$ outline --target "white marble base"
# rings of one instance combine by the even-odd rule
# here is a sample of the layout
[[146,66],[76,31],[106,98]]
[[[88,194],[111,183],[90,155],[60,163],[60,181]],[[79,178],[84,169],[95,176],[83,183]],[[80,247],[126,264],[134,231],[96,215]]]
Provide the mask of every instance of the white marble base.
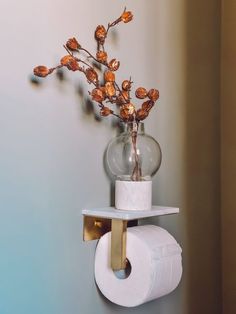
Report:
[[116,180],[115,185],[115,208],[121,210],[151,210],[152,206],[152,181],[124,181]]

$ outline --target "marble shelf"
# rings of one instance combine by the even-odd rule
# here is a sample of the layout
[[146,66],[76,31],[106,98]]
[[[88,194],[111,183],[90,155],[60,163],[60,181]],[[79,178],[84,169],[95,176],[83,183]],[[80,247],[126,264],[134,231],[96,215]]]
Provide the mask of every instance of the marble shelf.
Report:
[[179,213],[179,208],[173,207],[157,206],[153,206],[151,210],[146,210],[142,211],[138,210],[137,211],[133,210],[128,211],[126,210],[118,210],[113,207],[96,208],[90,209],[84,209],[82,210],[82,214],[86,216],[96,217],[100,218],[113,219],[128,220],[126,221],[141,219],[151,217],[166,215]]

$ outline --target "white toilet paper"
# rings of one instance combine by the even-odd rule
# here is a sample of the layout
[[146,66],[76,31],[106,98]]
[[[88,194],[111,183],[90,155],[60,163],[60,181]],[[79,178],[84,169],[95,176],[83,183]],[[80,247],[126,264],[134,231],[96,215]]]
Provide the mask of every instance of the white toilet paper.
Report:
[[174,238],[164,229],[153,225],[145,225],[136,227],[128,228],[127,233],[127,250],[126,254],[131,266],[131,272],[128,278],[124,279],[118,279],[111,268],[110,263],[110,252],[111,232],[107,233],[99,240],[96,251],[95,260],[95,279],[97,284],[103,295],[111,301],[119,305],[129,307],[133,307],[144,303],[167,294],[174,290],[179,283],[182,275],[182,261],[181,254],[182,250]]

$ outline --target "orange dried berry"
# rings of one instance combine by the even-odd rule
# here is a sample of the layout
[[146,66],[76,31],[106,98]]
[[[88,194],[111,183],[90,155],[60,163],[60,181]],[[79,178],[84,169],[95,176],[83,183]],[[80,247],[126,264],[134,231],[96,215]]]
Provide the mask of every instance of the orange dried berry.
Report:
[[72,71],[76,71],[80,70],[80,67],[78,63],[75,59],[73,59],[66,65],[68,69]]
[[118,70],[119,66],[120,66],[120,62],[118,60],[114,59],[113,59],[109,62],[108,66],[111,71],[115,71]]
[[107,61],[107,57],[108,59],[107,53],[104,51],[99,51],[96,53],[96,57],[98,61],[102,63],[106,63]]
[[142,109],[146,111],[149,111],[152,107],[154,103],[150,100],[146,101],[142,104]]
[[116,104],[118,105],[122,105],[126,103],[125,99],[121,96],[119,94],[116,100]]
[[91,84],[91,82],[97,84],[98,80],[98,75],[96,71],[92,68],[87,68],[85,72],[87,79]]
[[100,110],[100,114],[103,116],[107,116],[113,113],[113,112],[110,108],[106,107],[104,107]]
[[111,71],[108,70],[104,72],[104,78],[105,82],[114,82],[115,80],[115,74]]
[[122,119],[126,121],[130,121],[134,120],[135,109],[134,105],[130,104],[125,105],[121,106],[120,111],[120,115]]
[[98,42],[103,43],[104,43],[107,33],[107,32],[104,26],[102,25],[98,25],[95,31],[95,38]]
[[101,103],[105,98],[106,96],[104,92],[101,88],[96,88],[92,90],[91,95],[92,99],[97,102]]
[[133,19],[133,15],[131,11],[127,11],[123,12],[123,14],[121,15],[121,19],[124,23],[128,23],[129,22]]
[[103,93],[105,96],[106,98],[106,90],[105,86],[100,86],[99,88]]
[[112,97],[116,94],[116,90],[113,82],[106,82],[105,85],[106,94],[108,97]]
[[145,88],[141,87],[139,87],[138,89],[137,87],[135,94],[137,98],[142,99],[146,98],[147,96],[147,90]]
[[119,95],[122,97],[124,98],[122,99],[126,99],[124,100],[129,101],[129,91],[121,91],[123,92]]
[[125,91],[129,91],[131,88],[131,81],[129,80],[124,80],[122,83],[122,89]]
[[80,45],[76,39],[75,37],[68,39],[67,44],[66,42],[66,47],[70,50],[75,51],[73,50],[77,50],[81,47]]
[[80,67],[78,63],[74,57],[70,55],[67,55],[63,57],[60,61],[61,65],[65,66],[70,70],[75,71],[80,70]]
[[117,98],[117,102],[118,106],[120,103],[120,105],[125,103],[129,101],[129,92],[127,91],[121,91],[123,92],[119,94]]
[[133,115],[135,112],[135,106],[131,103],[129,103],[123,106],[128,110],[128,111],[130,115]]
[[41,66],[43,65],[35,67],[33,71],[34,71],[34,75],[38,76],[39,77],[46,77],[50,72],[50,70],[45,66]]
[[136,115],[136,119],[139,120],[144,120],[148,115],[148,111],[147,111],[143,109],[138,109]]
[[149,99],[153,101],[156,101],[159,97],[159,91],[156,89],[151,89],[150,91],[149,89],[148,95]]
[[127,111],[127,110],[121,108],[120,113],[121,118],[125,121],[128,121],[130,117]]
[[67,66],[67,64],[73,60],[75,59],[70,55],[65,55],[67,56],[62,57],[60,61],[61,65],[66,66]]

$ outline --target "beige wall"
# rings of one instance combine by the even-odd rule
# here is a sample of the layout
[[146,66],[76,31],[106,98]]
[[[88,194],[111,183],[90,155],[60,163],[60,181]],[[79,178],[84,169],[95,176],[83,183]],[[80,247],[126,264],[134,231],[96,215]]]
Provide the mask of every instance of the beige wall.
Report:
[[222,193],[222,246],[223,268],[223,300],[224,314],[236,314],[236,251],[235,247],[236,235],[235,228],[236,230],[236,40],[235,36],[236,32],[236,2],[233,0],[224,0],[222,3],[222,76],[221,103],[221,152],[222,156],[221,167],[221,173],[222,183],[221,187]]

